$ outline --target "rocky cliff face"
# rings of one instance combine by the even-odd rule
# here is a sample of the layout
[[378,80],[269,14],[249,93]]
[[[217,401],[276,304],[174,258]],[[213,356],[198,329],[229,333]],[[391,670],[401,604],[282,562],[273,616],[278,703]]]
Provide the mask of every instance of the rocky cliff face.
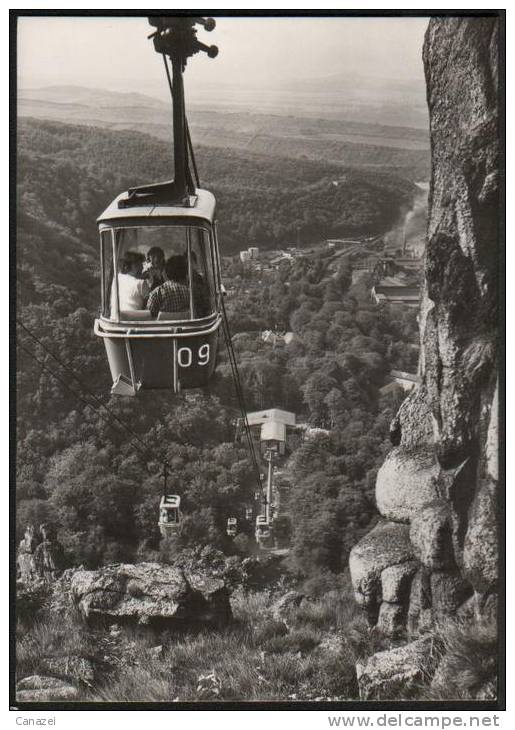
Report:
[[468,613],[475,616],[495,608],[497,585],[498,534],[498,398],[497,351],[499,255],[498,128],[498,23],[494,18],[431,18],[423,50],[430,117],[432,163],[424,294],[420,312],[422,384],[403,403],[390,430],[394,447],[377,475],[376,504],[384,520],[353,549],[349,560],[356,598],[366,610],[370,621],[391,634],[407,626],[414,633],[444,616]]

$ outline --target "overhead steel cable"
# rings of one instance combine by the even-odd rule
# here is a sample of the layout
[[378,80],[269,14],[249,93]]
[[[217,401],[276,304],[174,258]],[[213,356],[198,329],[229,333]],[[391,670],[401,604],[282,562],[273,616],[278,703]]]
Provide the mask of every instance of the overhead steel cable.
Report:
[[232,374],[243,423],[257,482],[260,490],[263,490],[259,465],[247,415],[247,409],[239,375],[236,358],[233,347],[231,334],[223,298],[221,298],[221,307],[223,318],[223,330],[229,357]]
[[[65,380],[55,373],[53,369],[48,366],[45,362],[37,357],[31,349],[18,342],[17,346],[29,355],[46,371],[66,388],[71,393],[79,400],[87,406],[94,409],[94,406],[79,393],[71,387]],[[139,453],[145,456],[150,456],[149,452],[143,450],[131,440],[130,443],[134,446]],[[100,418],[112,424],[112,418],[98,414]]]
[[239,384],[237,367],[235,363],[234,355],[231,352],[230,345],[228,344],[230,341],[230,336],[226,331],[224,326],[224,333],[227,347],[229,354],[229,358],[232,374],[234,384],[242,418],[245,433],[256,477],[256,480],[261,490],[262,486],[260,475],[260,470],[256,455],[246,411],[241,385]]
[[[48,348],[30,329],[25,326],[21,320],[17,319],[17,324],[49,355],[64,369],[69,372],[71,376],[90,397],[101,407],[110,414],[110,417],[114,420],[142,446],[146,454],[149,455],[152,453],[147,445],[138,435],[92,392],[84,382],[76,375],[71,367],[65,363]],[[53,373],[51,369],[47,367],[46,369]],[[86,405],[92,406],[91,402]]]
[[[113,420],[127,433],[131,436],[130,443],[144,458],[152,458],[153,454],[143,440],[94,394],[73,371],[70,366],[65,363],[58,357],[35,335],[17,318],[17,324],[51,357],[76,380],[79,385],[93,400],[97,404],[105,410],[108,415],[104,415],[96,410],[98,416],[115,428]],[[224,331],[234,383],[253,465],[259,489],[263,489],[261,481],[259,465],[257,459],[248,421],[246,407],[230,333],[225,307],[223,307],[223,313]],[[40,366],[60,383],[73,395],[86,406],[95,409],[94,405],[74,389],[44,361],[39,358],[31,349],[18,341],[16,345],[35,360]],[[166,470],[167,462],[163,455],[164,472]]]

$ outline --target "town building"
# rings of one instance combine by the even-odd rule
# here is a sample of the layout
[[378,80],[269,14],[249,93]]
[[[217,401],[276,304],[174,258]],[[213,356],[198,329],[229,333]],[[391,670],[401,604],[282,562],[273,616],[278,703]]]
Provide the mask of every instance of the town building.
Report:
[[241,250],[239,253],[240,260],[243,262],[254,261],[259,259],[259,247],[248,247],[248,250]]
[[264,330],[261,334],[261,339],[265,342],[274,345],[281,344],[289,344],[294,338],[294,332],[275,332],[271,330]]
[[247,413],[247,419],[252,435],[254,442],[259,443],[262,451],[270,449],[282,456],[285,454],[289,439],[289,431],[295,428],[296,418],[295,414],[278,408],[272,408],[260,411]]
[[412,279],[408,279],[402,272],[394,276],[388,276],[380,280],[374,286],[371,291],[371,298],[377,304],[389,303],[392,304],[402,304],[408,306],[418,306],[420,301],[420,287],[418,283]]

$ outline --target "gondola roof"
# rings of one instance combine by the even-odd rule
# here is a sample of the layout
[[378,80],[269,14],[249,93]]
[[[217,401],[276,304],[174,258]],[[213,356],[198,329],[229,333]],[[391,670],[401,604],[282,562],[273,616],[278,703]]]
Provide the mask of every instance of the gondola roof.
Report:
[[97,219],[97,223],[101,226],[123,226],[124,224],[155,225],[174,222],[179,224],[181,219],[190,224],[205,222],[212,224],[215,216],[216,201],[212,193],[203,189],[196,189],[196,195],[191,197],[192,207],[159,205],[135,205],[125,208],[120,208],[118,204],[120,200],[127,198],[128,192],[123,192],[115,199]]

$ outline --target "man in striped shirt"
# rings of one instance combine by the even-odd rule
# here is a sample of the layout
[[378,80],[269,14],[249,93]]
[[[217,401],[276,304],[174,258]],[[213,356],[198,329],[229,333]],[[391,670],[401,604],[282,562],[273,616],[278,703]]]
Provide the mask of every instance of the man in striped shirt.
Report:
[[170,257],[165,264],[165,272],[168,280],[159,286],[150,293],[147,304],[147,308],[151,313],[154,318],[158,316],[159,312],[185,312],[185,318],[189,318],[190,304],[189,288],[187,283],[188,279],[188,274],[187,263],[184,257],[180,255],[176,255]]

